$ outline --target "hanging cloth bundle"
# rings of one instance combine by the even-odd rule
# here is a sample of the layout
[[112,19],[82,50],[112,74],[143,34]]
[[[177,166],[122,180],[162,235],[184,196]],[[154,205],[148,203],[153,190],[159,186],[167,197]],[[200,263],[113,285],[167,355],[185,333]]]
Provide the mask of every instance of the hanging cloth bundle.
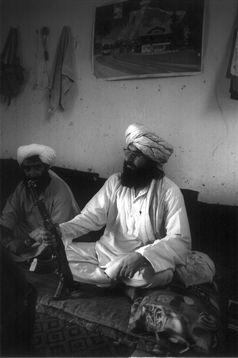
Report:
[[10,105],[12,98],[16,97],[19,93],[23,84],[24,80],[24,70],[20,63],[19,58],[17,54],[18,46],[18,32],[17,28],[10,28],[8,35],[3,51],[1,55],[0,72],[0,89],[1,101]]
[[227,73],[227,77],[231,79],[230,86],[230,98],[233,99],[238,100],[238,15],[237,13],[235,31],[232,47],[232,50],[228,67]]
[[50,89],[49,96],[49,112],[54,113],[58,107],[62,110],[68,109],[72,103],[73,92],[75,81],[74,67],[73,58],[73,39],[70,28],[64,25],[57,48],[55,61]]

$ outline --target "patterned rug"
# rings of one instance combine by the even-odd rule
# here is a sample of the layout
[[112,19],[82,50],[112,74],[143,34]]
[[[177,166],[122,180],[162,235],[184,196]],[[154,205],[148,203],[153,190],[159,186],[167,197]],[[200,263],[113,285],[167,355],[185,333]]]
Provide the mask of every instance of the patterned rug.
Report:
[[36,318],[33,336],[33,355],[37,357],[129,357],[132,352],[131,348],[113,343],[111,339],[103,336],[98,333],[90,332],[84,328],[72,323],[67,322],[41,313],[37,313]]

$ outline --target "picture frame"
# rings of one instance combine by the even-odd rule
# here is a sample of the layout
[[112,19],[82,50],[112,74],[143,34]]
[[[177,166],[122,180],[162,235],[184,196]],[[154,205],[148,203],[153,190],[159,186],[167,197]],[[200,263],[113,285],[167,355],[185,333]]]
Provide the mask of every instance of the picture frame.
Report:
[[107,80],[112,80],[159,77],[181,76],[199,74],[202,70],[205,0],[121,0],[95,7],[95,17],[93,35],[93,70],[95,77]]

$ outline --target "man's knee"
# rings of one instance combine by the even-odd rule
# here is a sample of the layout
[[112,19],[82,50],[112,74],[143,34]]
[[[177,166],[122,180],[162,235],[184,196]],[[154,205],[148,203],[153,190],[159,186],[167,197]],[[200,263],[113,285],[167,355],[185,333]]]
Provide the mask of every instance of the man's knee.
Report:
[[174,272],[175,271],[171,269],[167,269],[167,270],[162,271],[158,273],[155,273],[153,277],[152,276],[151,281],[150,284],[149,282],[147,287],[160,287],[168,285],[172,280],[173,278]]

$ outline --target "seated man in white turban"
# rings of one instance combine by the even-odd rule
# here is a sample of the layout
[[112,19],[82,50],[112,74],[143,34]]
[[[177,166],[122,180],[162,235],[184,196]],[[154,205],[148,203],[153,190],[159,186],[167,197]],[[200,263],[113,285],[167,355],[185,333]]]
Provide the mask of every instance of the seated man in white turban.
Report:
[[[190,231],[183,196],[178,186],[165,176],[162,168],[169,158],[173,151],[172,147],[161,138],[140,125],[131,124],[126,131],[126,146],[124,150],[125,158],[123,172],[111,175],[98,193],[89,201],[80,214],[70,221],[63,223],[59,225],[65,247],[67,257],[73,276],[76,281],[103,287],[113,286],[119,282],[127,286],[148,288],[167,285],[172,279],[176,265],[184,264],[191,245]],[[104,233],[96,243],[81,242],[79,237],[91,231],[98,230],[105,226]],[[76,243],[74,238],[79,238]]]
[[68,185],[55,173],[49,168],[52,166],[56,156],[53,149],[43,145],[32,144],[19,147],[17,151],[17,159],[22,171],[23,179],[18,185],[7,201],[0,218],[1,239],[2,243],[9,251],[12,257],[15,261],[26,261],[31,262],[31,259],[40,255],[46,255],[47,250],[49,258],[49,247],[45,242],[47,238],[43,220],[36,205],[34,205],[32,197],[27,186],[29,180],[33,181],[40,199],[42,199],[53,222],[57,224],[70,220],[77,215],[80,211],[71,191]]

